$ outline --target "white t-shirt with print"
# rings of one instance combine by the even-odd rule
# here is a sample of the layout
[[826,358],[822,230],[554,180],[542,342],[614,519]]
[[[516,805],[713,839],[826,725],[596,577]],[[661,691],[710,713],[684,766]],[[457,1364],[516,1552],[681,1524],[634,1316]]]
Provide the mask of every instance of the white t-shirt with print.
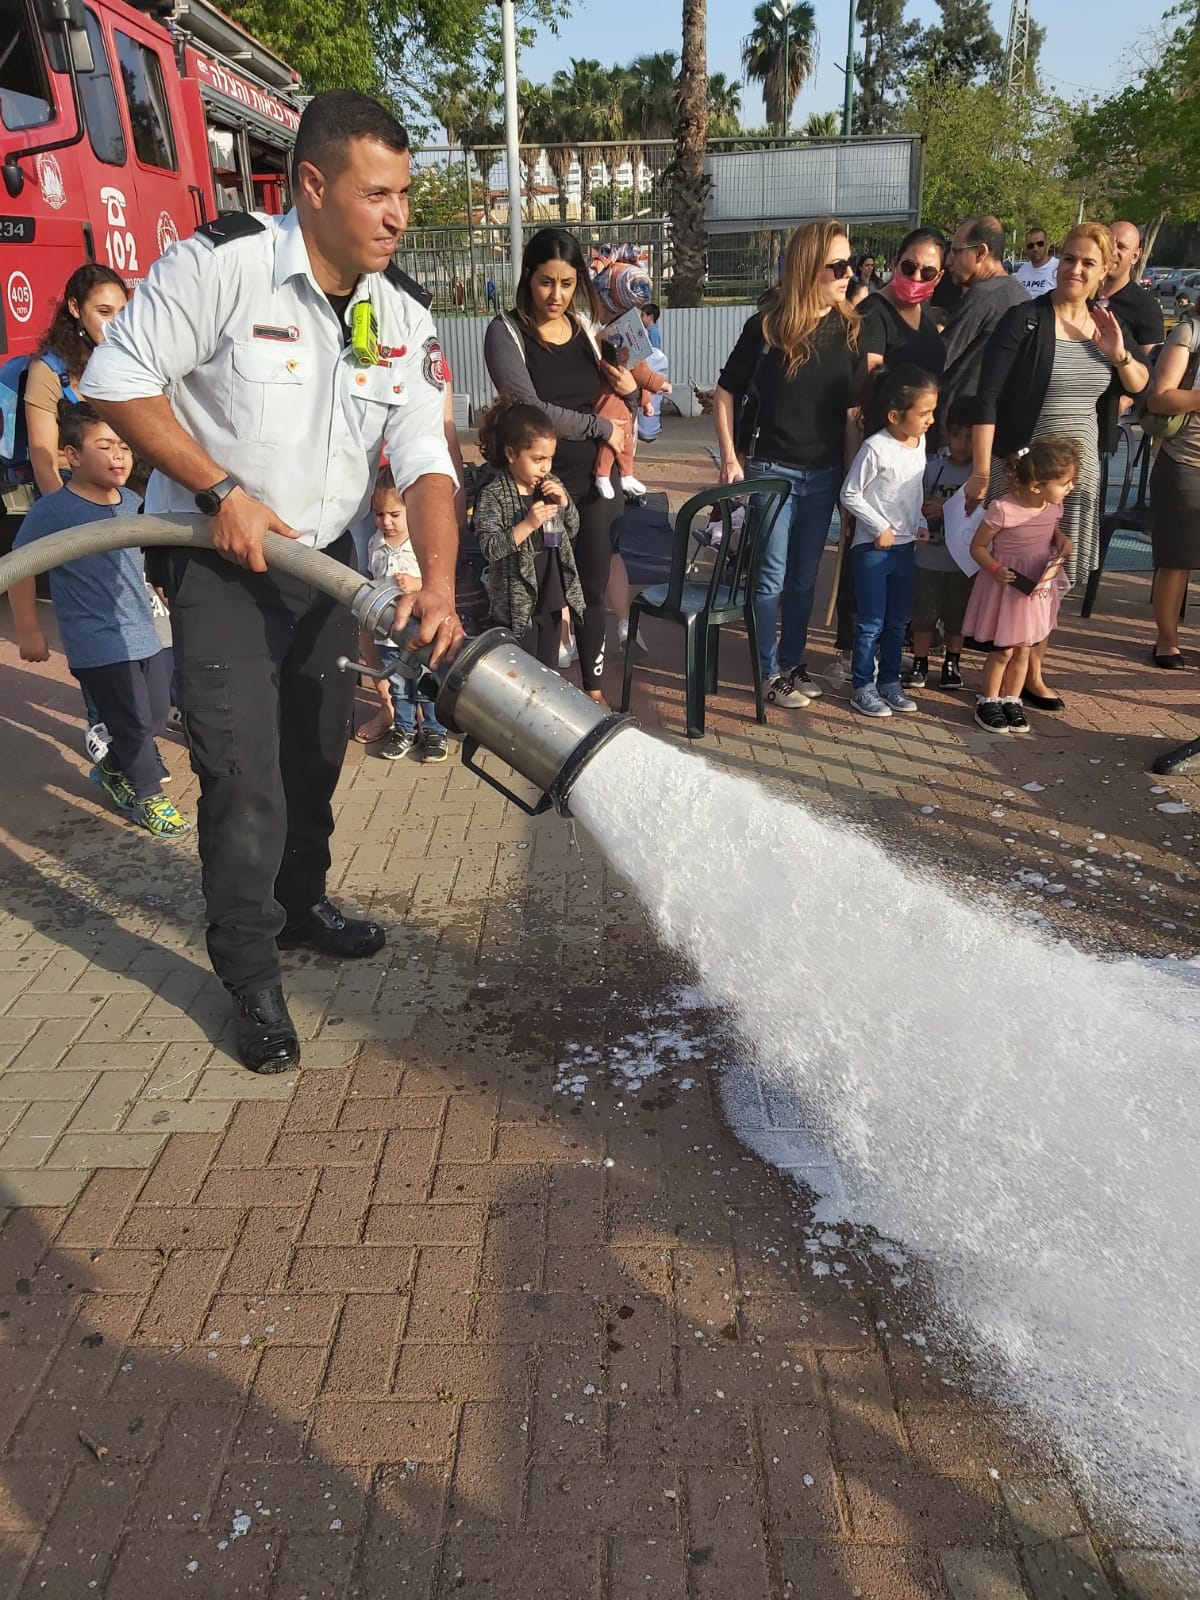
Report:
[[1056,288],[1059,259],[1052,256],[1042,266],[1035,266],[1026,260],[1017,266],[1014,274],[1023,284],[1032,298]]

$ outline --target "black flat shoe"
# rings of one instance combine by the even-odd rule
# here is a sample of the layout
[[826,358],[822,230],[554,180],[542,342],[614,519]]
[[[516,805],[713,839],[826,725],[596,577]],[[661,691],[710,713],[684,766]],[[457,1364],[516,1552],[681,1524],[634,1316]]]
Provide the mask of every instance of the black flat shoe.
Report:
[[1062,698],[1056,695],[1052,696],[1046,696],[1040,695],[1030,690],[1023,690],[1021,696],[1022,702],[1028,707],[1042,711],[1051,712],[1062,711],[1065,707],[1065,703]]
[[298,1066],[300,1059],[300,1046],[280,987],[257,990],[233,996],[238,1054],[249,1071],[264,1075],[277,1074]]
[[385,930],[378,923],[365,919],[349,919],[327,898],[323,898],[300,918],[289,921],[278,936],[277,943],[280,949],[308,948],[322,954],[341,959],[356,959],[371,956],[382,948],[386,940]]
[[1158,669],[1171,670],[1177,670],[1186,669],[1189,664],[1183,652],[1177,652],[1173,654],[1161,654],[1155,650],[1152,654],[1153,663]]

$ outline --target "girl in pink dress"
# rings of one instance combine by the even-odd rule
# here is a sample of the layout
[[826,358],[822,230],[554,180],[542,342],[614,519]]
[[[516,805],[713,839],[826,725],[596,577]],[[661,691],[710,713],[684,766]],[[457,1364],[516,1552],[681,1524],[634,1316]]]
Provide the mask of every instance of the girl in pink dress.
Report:
[[1029,732],[1021,699],[1032,647],[1047,637],[1056,624],[1060,600],[1070,585],[1061,568],[1074,546],[1059,527],[1064,502],[1074,487],[1080,467],[1080,452],[1072,440],[1049,434],[1017,452],[1004,463],[1008,492],[991,503],[970,545],[970,555],[979,565],[963,622],[966,634],[990,644],[975,713],[975,723],[991,733]]

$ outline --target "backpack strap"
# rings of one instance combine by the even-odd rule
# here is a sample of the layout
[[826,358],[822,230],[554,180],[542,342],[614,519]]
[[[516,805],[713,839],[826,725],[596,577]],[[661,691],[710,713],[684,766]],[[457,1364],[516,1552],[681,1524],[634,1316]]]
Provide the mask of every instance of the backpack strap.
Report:
[[81,404],[81,398],[71,384],[67,365],[63,358],[53,351],[47,351],[33,359],[40,359],[58,376],[61,385],[63,397],[73,404]]

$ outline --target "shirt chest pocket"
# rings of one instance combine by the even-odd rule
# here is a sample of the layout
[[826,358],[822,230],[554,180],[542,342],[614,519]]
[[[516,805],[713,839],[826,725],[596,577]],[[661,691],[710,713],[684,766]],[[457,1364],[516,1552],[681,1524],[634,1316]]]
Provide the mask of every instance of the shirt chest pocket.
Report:
[[304,382],[315,377],[312,352],[298,343],[276,343],[253,341],[236,341],[233,347],[233,382],[230,400],[231,419],[238,434],[243,439],[273,444],[292,442],[298,438],[300,399],[297,391]]
[[382,442],[389,408],[404,405],[406,401],[406,390],[400,367],[379,364],[371,367],[347,367],[344,388],[347,410],[363,443],[370,448]]

